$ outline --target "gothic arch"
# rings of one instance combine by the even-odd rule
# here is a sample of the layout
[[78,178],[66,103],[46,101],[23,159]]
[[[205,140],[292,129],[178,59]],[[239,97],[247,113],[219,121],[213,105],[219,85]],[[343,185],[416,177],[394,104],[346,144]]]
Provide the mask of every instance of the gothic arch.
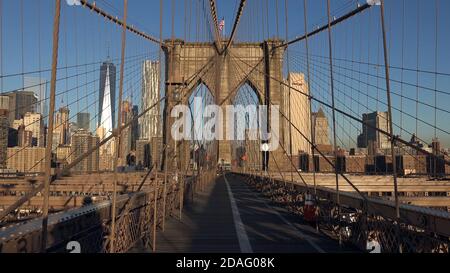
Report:
[[249,86],[251,91],[257,96],[258,100],[258,104],[260,105],[264,104],[263,96],[264,98],[264,93],[259,90],[253,82],[249,79],[248,79],[242,84],[241,84],[235,93],[231,100],[234,104],[236,98],[241,91],[242,93],[242,88],[243,88],[247,85]]

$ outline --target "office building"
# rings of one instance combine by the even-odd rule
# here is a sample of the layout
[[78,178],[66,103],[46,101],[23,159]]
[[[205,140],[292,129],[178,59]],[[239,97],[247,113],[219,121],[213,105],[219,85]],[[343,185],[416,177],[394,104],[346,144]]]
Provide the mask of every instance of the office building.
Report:
[[32,131],[27,130],[27,129],[24,124],[18,127],[18,147],[32,147],[33,145],[33,135]]
[[[88,131],[83,129],[80,129],[74,133],[71,140],[71,160],[72,162],[83,155],[90,150],[98,145],[99,141],[99,138],[94,136]],[[75,172],[95,172],[99,170],[99,157],[100,155],[99,150],[97,150],[89,156],[83,160],[72,169]]]
[[48,111],[47,104],[48,103],[46,90],[47,92],[47,80],[36,77],[31,77],[25,76],[24,78],[25,90],[28,91],[33,92],[38,100],[36,106],[36,112],[42,115],[42,116],[46,116],[48,115]]
[[0,109],[0,169],[2,169],[6,168],[7,151],[8,143],[9,122],[8,121],[7,111],[3,110]]
[[69,108],[65,107],[61,107],[58,112],[56,116],[56,121],[54,125],[53,134],[53,141],[52,145],[53,150],[57,150],[55,149],[60,145],[66,145],[70,143],[70,135]]
[[[131,139],[132,132],[132,128],[133,127],[129,126],[127,128],[122,129],[121,139],[120,164],[122,165],[126,165],[126,158],[130,155],[131,151],[132,137]],[[122,126],[126,124],[131,121],[133,117],[132,108],[133,108],[131,102],[127,101],[123,101],[121,111],[121,116]]]
[[363,114],[362,120],[363,118],[362,134],[359,135],[357,140],[358,148],[369,148],[369,154],[373,154],[380,150],[390,149],[391,145],[388,136],[379,132],[376,128],[380,129],[386,132],[389,132],[388,119],[388,112],[375,112]]
[[90,131],[90,113],[77,113],[77,125],[79,129],[83,129],[87,131]]
[[[157,103],[160,99],[160,66],[159,62],[157,62],[146,60],[143,64],[143,75],[142,88],[141,107],[141,111],[145,111]],[[158,137],[162,135],[162,130],[160,122],[161,117],[160,114],[160,109],[159,105],[154,107],[141,117],[139,121],[140,127],[140,139],[150,140],[154,137]]]
[[[99,150],[99,171],[113,171],[114,169],[115,151],[116,153],[115,146],[115,138],[112,138],[112,139],[102,146]],[[101,127],[99,127],[96,131],[96,136],[100,139],[98,140],[102,141],[110,135],[106,132],[105,128]]]
[[44,139],[44,124],[43,119],[41,114],[37,113],[27,113],[24,115],[23,122],[24,127],[25,125],[25,129],[26,131],[30,131],[32,132],[33,144],[32,146],[44,147],[45,146]]
[[321,145],[326,146],[330,145],[329,134],[329,128],[328,119],[322,109],[321,107],[316,113],[313,113],[313,126],[315,137],[315,141],[316,145]]
[[18,120],[23,118],[26,113],[36,113],[36,107],[38,100],[34,92],[28,91],[16,91],[12,92],[6,93],[2,95],[9,97],[9,121],[11,125],[14,120]]
[[58,166],[59,164],[59,169],[63,169],[64,168],[69,164],[71,163],[72,157],[72,149],[70,145],[60,145],[62,146],[58,146],[56,150],[56,159]]
[[8,141],[7,143],[8,147],[17,147],[18,145],[18,130],[10,127],[8,129]]
[[139,138],[139,124],[138,119],[133,119],[139,115],[139,109],[137,105],[134,105],[132,109],[132,114],[133,120],[131,126],[131,150],[136,151],[136,142]]
[[136,143],[136,162],[137,166],[140,166],[145,168],[149,168],[151,165],[152,154],[151,153],[151,142],[147,140],[138,140]]
[[15,170],[19,172],[28,173],[45,173],[45,148],[35,147],[21,148],[23,147],[15,147],[13,148],[7,148],[7,169]]
[[[293,155],[297,155],[300,152],[310,153],[311,147],[308,140],[311,140],[311,114],[309,100],[307,94],[309,94],[309,89],[305,80],[304,74],[298,73],[290,73],[287,80],[288,85],[293,88],[285,87],[284,90],[284,108],[286,117],[291,119],[291,122],[283,118],[285,122],[285,146],[289,154],[290,150],[290,144],[292,140],[292,151]],[[302,93],[295,91],[299,89]]]
[[2,113],[2,115],[7,115],[9,114],[10,104],[10,100],[9,96],[5,95],[0,95],[0,111],[4,111]]
[[70,122],[69,127],[69,136],[71,137],[69,137],[71,140],[72,135],[80,129],[77,123],[73,122]]

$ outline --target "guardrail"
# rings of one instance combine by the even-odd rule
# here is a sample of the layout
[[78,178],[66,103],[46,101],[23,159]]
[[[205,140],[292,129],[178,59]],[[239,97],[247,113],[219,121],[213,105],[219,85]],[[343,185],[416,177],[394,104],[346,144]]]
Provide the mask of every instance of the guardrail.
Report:
[[[47,252],[70,252],[69,242],[74,242],[80,246],[81,253],[95,253],[108,252],[109,248],[111,213],[112,200],[108,200],[84,207],[50,215],[48,227],[48,235]],[[117,201],[117,207],[115,243],[116,252],[126,252],[133,248],[140,239],[145,247],[150,248],[154,241],[156,227],[161,225],[163,218],[164,184],[160,181],[157,183],[153,180],[152,188],[146,191],[121,195]],[[33,253],[40,252],[40,245],[42,233],[42,218],[37,218],[29,221],[0,229],[0,253]],[[184,202],[192,199],[195,190],[203,184],[210,181],[213,177],[212,173],[207,175],[202,173],[202,177],[187,177],[180,182],[170,179],[167,184],[166,193],[166,215],[168,216],[178,210],[182,210]]]
[[[317,187],[315,198],[317,221],[318,227],[327,234],[335,238],[354,245],[364,251],[368,251],[368,245],[378,245],[382,252],[393,253],[402,252],[437,253],[449,253],[450,237],[450,213],[423,207],[404,205],[400,205],[400,219],[396,218],[395,202],[367,197],[365,198],[355,193],[339,192],[340,205],[338,214],[337,191],[323,187]],[[308,191],[312,194],[312,189],[303,185],[277,179],[241,173],[232,173],[243,177],[252,186],[278,205],[284,206],[297,215],[303,216],[304,196]]]

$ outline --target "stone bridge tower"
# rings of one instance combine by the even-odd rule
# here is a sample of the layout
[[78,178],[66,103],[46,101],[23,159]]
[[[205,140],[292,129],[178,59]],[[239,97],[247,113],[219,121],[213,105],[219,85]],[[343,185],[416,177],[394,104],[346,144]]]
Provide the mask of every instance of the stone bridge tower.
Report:
[[[216,104],[221,106],[225,114],[225,106],[233,103],[234,98],[242,85],[248,84],[253,88],[260,100],[260,104],[271,105],[279,105],[282,112],[284,88],[280,81],[283,82],[283,61],[285,48],[276,46],[282,44],[282,40],[268,40],[261,43],[237,43],[232,45],[227,52],[220,54],[215,43],[191,43],[176,39],[174,40],[166,40],[163,49],[165,53],[166,105],[164,120],[164,143],[168,145],[168,159],[173,158],[175,154],[174,141],[171,135],[171,128],[175,120],[169,116],[173,108],[178,102],[187,105],[190,96],[200,84],[204,84],[209,90],[213,96]],[[185,165],[189,160],[190,150],[188,141],[177,144],[177,162],[169,162],[169,169],[177,167],[184,170]],[[232,162],[231,142],[224,140],[217,144],[217,161]],[[279,138],[283,146],[287,147],[283,142],[285,132],[283,118],[280,114],[280,127]],[[280,146],[277,151],[271,154],[283,156],[284,151]]]

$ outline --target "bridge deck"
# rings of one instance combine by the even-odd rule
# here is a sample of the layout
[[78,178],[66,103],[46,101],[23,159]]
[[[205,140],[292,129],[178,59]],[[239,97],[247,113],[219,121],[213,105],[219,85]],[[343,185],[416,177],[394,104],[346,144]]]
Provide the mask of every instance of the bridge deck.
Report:
[[[194,203],[186,205],[181,221],[175,217],[168,218],[165,232],[160,231],[157,235],[157,252],[186,253],[200,253],[204,252],[225,253],[262,253],[266,252],[293,253],[340,252],[352,250],[340,247],[336,242],[319,233],[312,227],[307,225],[284,209],[276,208],[269,204],[269,201],[248,188],[246,184],[239,178],[230,174],[224,178],[220,177],[202,193],[196,195]],[[141,248],[137,248],[132,252],[146,252]]]

